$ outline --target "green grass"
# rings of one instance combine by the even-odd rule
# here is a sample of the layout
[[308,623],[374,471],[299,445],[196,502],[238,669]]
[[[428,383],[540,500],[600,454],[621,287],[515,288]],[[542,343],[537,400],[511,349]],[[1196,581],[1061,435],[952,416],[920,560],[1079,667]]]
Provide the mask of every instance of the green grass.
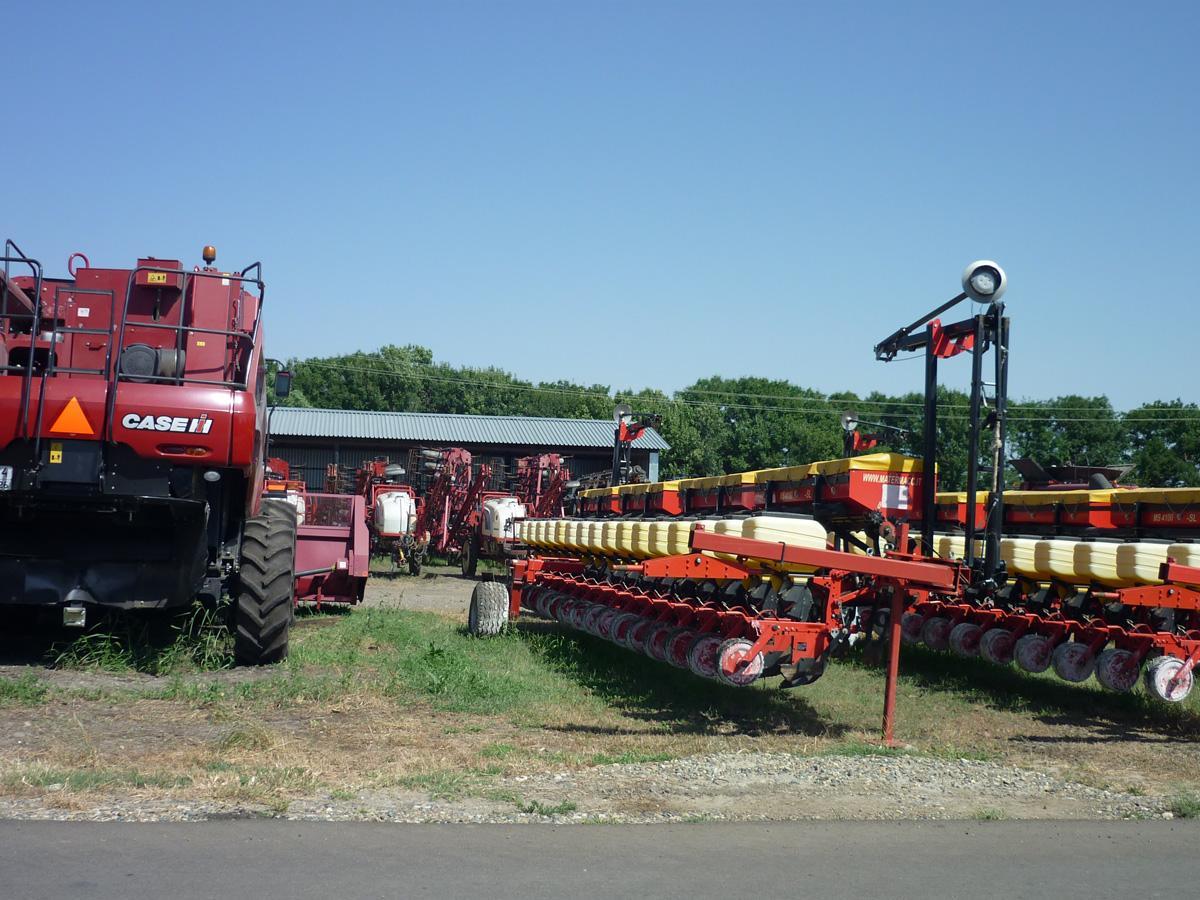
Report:
[[50,651],[55,667],[69,669],[95,669],[112,672],[136,671],[156,675],[227,669],[233,665],[232,638],[226,627],[228,607],[211,608],[197,602],[185,613],[172,617],[111,613],[100,618],[89,630],[64,645],[55,645]]
[[25,787],[60,790],[67,792],[77,792],[116,788],[181,788],[191,785],[191,779],[186,776],[163,773],[143,773],[130,769],[73,769],[69,770],[40,766],[33,766],[6,773],[0,782],[9,791]]
[[667,761],[676,758],[674,754],[662,752],[625,751],[617,754],[599,753],[593,754],[589,759],[590,764],[594,765],[631,764],[647,763]]
[[521,813],[550,817],[567,814],[577,810],[577,804],[568,800],[552,805],[545,804],[537,800],[526,802],[519,802],[515,805]]
[[1170,801],[1169,809],[1176,818],[1184,818],[1189,819],[1200,818],[1200,795],[1188,793],[1177,796]]
[[49,692],[46,684],[32,674],[27,674],[14,678],[0,678],[0,707],[9,706],[20,706],[31,707],[45,703]]

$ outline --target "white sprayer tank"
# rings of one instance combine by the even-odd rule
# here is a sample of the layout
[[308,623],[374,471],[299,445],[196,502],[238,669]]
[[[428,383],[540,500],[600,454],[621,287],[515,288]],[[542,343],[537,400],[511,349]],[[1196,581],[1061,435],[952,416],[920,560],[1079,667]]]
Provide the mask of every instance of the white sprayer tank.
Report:
[[374,522],[377,533],[386,536],[397,536],[409,533],[415,523],[415,502],[411,496],[402,491],[391,491],[379,495],[376,499],[374,507]]
[[486,500],[482,506],[482,529],[483,535],[497,541],[512,540],[516,537],[513,523],[515,519],[523,519],[526,515],[526,507],[515,497],[500,497]]

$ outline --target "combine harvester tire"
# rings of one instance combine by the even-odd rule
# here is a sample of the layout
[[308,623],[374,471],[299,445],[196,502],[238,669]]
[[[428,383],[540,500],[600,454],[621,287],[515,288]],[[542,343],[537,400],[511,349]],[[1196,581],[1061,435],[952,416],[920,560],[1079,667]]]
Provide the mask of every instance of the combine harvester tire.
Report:
[[503,583],[494,581],[479,582],[473,590],[470,605],[468,621],[468,632],[475,636],[495,636],[501,632],[508,620],[508,591]]
[[261,665],[279,662],[287,657],[290,629],[293,622],[293,594],[295,578],[295,554],[297,523],[294,507],[282,500],[263,500],[261,515],[246,520],[243,531],[242,549],[235,610],[235,660],[240,665]]

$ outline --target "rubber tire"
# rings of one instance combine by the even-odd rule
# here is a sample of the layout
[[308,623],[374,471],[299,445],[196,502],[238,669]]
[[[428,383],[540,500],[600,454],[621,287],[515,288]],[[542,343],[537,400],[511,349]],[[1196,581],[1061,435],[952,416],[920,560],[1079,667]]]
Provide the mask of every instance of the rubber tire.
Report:
[[667,638],[665,649],[666,653],[664,661],[673,666],[685,670],[689,669],[688,656],[691,648],[699,634],[694,630],[687,628],[678,628],[672,630]]
[[288,656],[290,630],[294,618],[295,562],[297,523],[295,508],[285,501],[263,500],[261,515],[249,518],[244,523],[234,611],[234,654],[237,665],[250,666],[277,663]]
[[753,646],[751,641],[741,638],[734,638],[724,641],[717,652],[717,677],[721,682],[734,687],[747,687],[760,677],[764,669],[764,661],[761,652],[751,659],[741,671],[735,674],[728,674],[725,670],[725,656],[736,650],[747,651]]
[[1096,658],[1087,646],[1079,642],[1067,641],[1056,647],[1052,656],[1052,665],[1056,675],[1061,679],[1070,683],[1083,683],[1094,673]]
[[710,634],[702,634],[693,644],[689,651],[689,669],[699,677],[717,679],[717,666],[716,657],[722,643],[721,637]]
[[951,621],[945,617],[935,616],[927,619],[922,628],[922,642],[931,649],[939,651],[946,651],[949,647],[949,635],[952,629]]
[[1000,628],[993,628],[985,632],[981,638],[979,646],[980,656],[988,661],[998,665],[1007,665],[1013,663],[1014,642],[1011,631]]
[[921,643],[921,634],[923,625],[925,620],[923,616],[918,613],[910,612],[905,612],[902,617],[901,624],[901,639],[903,644],[910,645],[917,645]]
[[1041,635],[1035,634],[1026,634],[1017,640],[1014,646],[1014,660],[1018,668],[1033,674],[1044,672],[1052,665],[1052,651],[1044,654],[1044,660],[1040,661],[1033,667],[1028,667],[1022,663],[1025,656],[1024,662],[1029,662],[1028,653],[1025,648],[1036,642],[1050,643],[1049,639]]
[[966,658],[972,658],[979,655],[979,643],[983,633],[982,629],[978,625],[968,622],[961,622],[951,630],[948,643],[950,651],[956,655]]
[[1096,661],[1095,672],[1096,681],[1106,689],[1120,693],[1126,693],[1132,690],[1141,678],[1140,665],[1133,665],[1134,654],[1126,649],[1110,648],[1099,653]]
[[1144,679],[1147,691],[1153,697],[1161,702],[1176,703],[1185,700],[1190,693],[1195,683],[1194,673],[1189,673],[1186,679],[1176,688],[1177,694],[1169,696],[1164,693],[1171,678],[1185,662],[1177,657],[1162,655],[1151,661],[1144,669]]
[[473,535],[468,538],[463,547],[460,557],[460,566],[461,572],[464,577],[475,577],[478,566],[479,549],[477,536]]
[[472,592],[468,620],[468,631],[472,636],[487,637],[500,634],[508,620],[509,608],[508,592],[503,583],[494,581],[487,581],[476,584]]

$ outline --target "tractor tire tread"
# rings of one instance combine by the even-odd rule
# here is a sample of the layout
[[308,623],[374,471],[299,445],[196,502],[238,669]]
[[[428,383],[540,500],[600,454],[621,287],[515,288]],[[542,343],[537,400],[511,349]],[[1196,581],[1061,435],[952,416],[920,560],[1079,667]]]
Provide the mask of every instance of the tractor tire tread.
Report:
[[236,583],[234,653],[238,665],[263,665],[281,661],[287,657],[290,632],[294,617],[293,603],[294,589],[296,522],[294,507],[282,501],[263,501],[263,514],[246,520],[243,530],[240,569]]

